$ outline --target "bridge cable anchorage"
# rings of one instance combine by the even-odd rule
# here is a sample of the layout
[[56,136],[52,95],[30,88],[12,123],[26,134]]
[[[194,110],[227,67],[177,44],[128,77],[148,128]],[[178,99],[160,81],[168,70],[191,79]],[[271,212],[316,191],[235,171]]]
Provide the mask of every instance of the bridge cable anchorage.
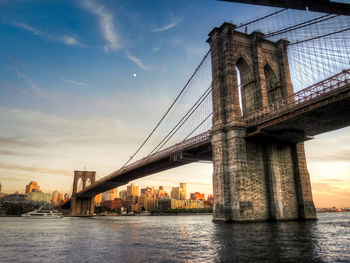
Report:
[[136,151],[122,167],[123,168],[128,164],[141,149],[146,143],[149,139],[154,133],[159,126],[168,114],[178,100],[185,90],[195,75],[198,71],[201,66],[209,54],[210,53],[210,49],[206,54],[189,79],[178,95],[170,106],[162,117],[161,119],[154,128],[141,145]]
[[149,154],[150,155],[154,152],[155,152],[161,149],[173,136],[183,125],[189,118],[198,108],[208,96],[211,92],[211,85],[200,97],[195,103],[186,113],[181,119],[173,128]]

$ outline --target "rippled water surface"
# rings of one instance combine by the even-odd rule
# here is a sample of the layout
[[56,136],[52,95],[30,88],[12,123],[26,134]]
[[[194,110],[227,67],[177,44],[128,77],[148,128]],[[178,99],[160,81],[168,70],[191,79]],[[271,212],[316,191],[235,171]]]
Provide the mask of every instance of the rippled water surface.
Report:
[[212,223],[212,216],[165,216],[121,217],[77,218],[47,219],[0,218],[0,262],[134,262],[350,262],[350,213],[325,213],[318,215],[318,221],[312,222],[255,223],[247,224],[224,224]]

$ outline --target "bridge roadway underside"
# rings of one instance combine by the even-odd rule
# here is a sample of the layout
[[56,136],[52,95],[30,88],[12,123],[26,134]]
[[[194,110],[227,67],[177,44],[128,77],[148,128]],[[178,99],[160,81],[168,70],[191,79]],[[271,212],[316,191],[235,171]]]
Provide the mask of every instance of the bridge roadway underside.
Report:
[[281,115],[277,117],[247,129],[247,137],[264,140],[268,138],[271,139],[286,141],[293,143],[305,141],[310,139],[314,136],[346,127],[350,125],[350,90],[328,97],[323,100],[305,106],[295,110]]
[[167,170],[187,164],[200,161],[212,161],[212,152],[210,140],[209,139],[205,141],[181,151],[177,151],[168,154],[158,159],[152,159],[148,162],[144,162],[141,166],[134,166],[125,168],[117,171],[101,179],[94,184],[89,186],[81,192],[77,194],[77,198],[92,198],[98,194],[126,184],[131,181],[153,174]]
[[[257,125],[248,127],[246,137],[248,140],[269,141],[283,141],[289,143],[297,143],[312,139],[312,136],[339,129],[350,125],[350,89],[343,92],[330,96],[286,113],[270,119]],[[181,151],[172,152],[155,159],[151,159],[139,165],[132,165],[112,173],[91,185],[76,195],[79,198],[91,198],[98,194],[126,184],[131,181],[153,174],[191,163],[201,161],[212,161],[212,146],[209,138],[198,144],[192,145]]]

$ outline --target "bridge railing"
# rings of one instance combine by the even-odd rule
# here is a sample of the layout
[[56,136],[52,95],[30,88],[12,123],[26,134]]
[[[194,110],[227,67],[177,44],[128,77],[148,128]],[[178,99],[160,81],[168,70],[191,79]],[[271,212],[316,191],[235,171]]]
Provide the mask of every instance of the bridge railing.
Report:
[[350,86],[350,69],[344,70],[340,73],[330,77],[324,80],[299,91],[288,97],[283,98],[274,102],[255,111],[250,112],[243,116],[243,120],[247,122],[250,126],[259,124],[265,122],[283,114],[295,110],[302,107],[306,104],[310,104],[332,94],[332,93],[340,91]]

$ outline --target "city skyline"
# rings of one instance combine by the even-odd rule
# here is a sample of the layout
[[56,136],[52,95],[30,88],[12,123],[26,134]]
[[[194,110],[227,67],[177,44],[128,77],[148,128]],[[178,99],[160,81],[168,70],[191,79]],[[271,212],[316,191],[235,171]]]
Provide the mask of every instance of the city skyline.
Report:
[[[0,57],[0,129],[2,133],[0,140],[0,179],[4,192],[22,191],[22,186],[32,180],[40,182],[42,189],[57,190],[62,193],[69,192],[73,182],[73,171],[86,169],[96,171],[98,179],[121,167],[140,144],[182,87],[208,49],[206,42],[207,35],[212,29],[225,21],[240,23],[276,10],[271,8],[241,5],[216,1],[181,1],[174,3],[167,1],[156,1],[151,3],[112,1],[85,1],[68,2],[54,1],[48,3],[37,1],[17,4],[6,1],[0,2],[1,13],[0,34],[2,39]],[[307,161],[311,179],[314,201],[316,206],[334,206],[344,207],[350,205],[350,128],[321,135],[305,143]],[[200,192],[212,194],[212,164],[192,164],[133,181],[139,186],[162,185],[168,188],[186,180],[189,193],[195,188]],[[220,16],[209,16],[212,12],[220,13]]]

